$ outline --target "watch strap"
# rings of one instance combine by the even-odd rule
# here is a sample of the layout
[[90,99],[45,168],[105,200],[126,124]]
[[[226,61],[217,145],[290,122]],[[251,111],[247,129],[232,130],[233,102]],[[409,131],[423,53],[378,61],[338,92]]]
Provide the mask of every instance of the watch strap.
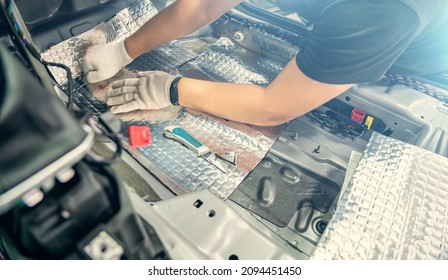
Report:
[[178,86],[179,80],[183,77],[176,77],[172,82],[169,91],[170,97],[170,101],[172,105],[178,106],[179,105],[178,98]]

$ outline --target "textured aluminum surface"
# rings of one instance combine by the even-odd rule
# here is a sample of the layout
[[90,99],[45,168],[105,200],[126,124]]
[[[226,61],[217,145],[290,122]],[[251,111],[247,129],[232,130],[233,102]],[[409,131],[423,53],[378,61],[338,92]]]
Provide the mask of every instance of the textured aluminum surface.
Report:
[[[256,165],[265,154],[272,144],[272,139],[255,130],[223,124],[225,121],[201,114],[183,110],[175,120],[156,125],[150,125],[152,142],[151,146],[134,149],[127,147],[129,152],[177,194],[205,189],[209,189],[214,193],[224,199],[228,197],[244,178]],[[211,164],[187,149],[178,142],[164,137],[163,132],[164,127],[169,125],[177,125],[182,127],[214,152],[234,151],[238,153],[238,161],[236,166],[223,162],[230,170],[225,174]],[[126,125],[146,125],[139,121],[126,123]],[[126,147],[129,139],[124,138]]]
[[[123,122],[122,144],[128,152],[176,194],[208,189],[225,200],[245,177],[259,162],[285,127],[262,128],[227,121],[203,114],[182,109],[178,116],[169,121],[153,124],[141,120],[127,121]],[[159,70],[191,77],[200,77],[213,80],[248,83],[268,84],[283,67],[269,59],[243,51],[228,38],[221,38],[207,50],[198,55],[177,42],[170,43],[140,57],[129,65],[129,69],[138,71],[151,70]],[[134,31],[143,23],[157,12],[149,1],[141,1],[127,9],[118,13],[116,17],[92,30],[54,46],[41,55],[47,60],[67,64],[76,76],[77,90],[75,100],[80,107],[88,109],[96,115],[107,110],[107,106],[101,101],[91,97],[90,87],[85,84],[81,76],[81,62],[87,48],[94,45],[123,39]],[[236,166],[223,162],[230,169],[226,175],[203,159],[198,157],[179,143],[163,136],[163,129],[169,125],[179,125],[210,148],[212,152],[237,152],[238,160]],[[130,125],[144,125],[150,127],[152,142],[150,146],[134,149],[130,147],[127,130]],[[52,67],[51,71],[62,86],[66,87],[65,72]]]
[[362,157],[349,186],[343,195],[335,213],[313,255],[312,259],[448,259],[448,159],[415,146],[375,133],[372,137]]
[[277,75],[282,69],[284,65],[271,59],[244,50],[236,45],[232,40],[227,37],[221,37],[205,51],[198,56],[178,43],[171,43],[141,56],[128,67],[132,70],[141,71],[152,69],[156,69],[193,78],[204,78],[208,80],[237,83],[248,83],[262,85],[268,85]]
[[235,44],[232,40],[226,37],[222,37],[212,45],[209,49],[202,53],[194,60],[179,69],[179,72],[197,69],[211,80],[238,83],[249,83],[261,85],[268,85],[274,79],[284,66],[273,60],[266,58],[255,53],[248,52]]
[[[149,19],[157,13],[157,10],[149,0],[139,0],[128,8],[123,10],[110,20],[84,33],[60,43],[41,54],[42,58],[48,61],[61,63],[66,65],[71,69],[73,77],[77,77],[82,74],[81,64],[86,51],[90,46],[95,45],[122,40],[129,36],[133,33]],[[67,80],[65,71],[59,68],[50,67],[52,73],[59,84],[65,84]]]

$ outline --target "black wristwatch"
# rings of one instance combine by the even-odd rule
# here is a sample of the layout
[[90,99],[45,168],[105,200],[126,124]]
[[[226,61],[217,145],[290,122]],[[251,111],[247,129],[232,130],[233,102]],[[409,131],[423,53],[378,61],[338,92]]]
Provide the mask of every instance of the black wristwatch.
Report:
[[172,105],[178,106],[179,105],[178,98],[178,86],[179,80],[183,77],[176,77],[172,82],[169,91],[170,97],[170,101]]

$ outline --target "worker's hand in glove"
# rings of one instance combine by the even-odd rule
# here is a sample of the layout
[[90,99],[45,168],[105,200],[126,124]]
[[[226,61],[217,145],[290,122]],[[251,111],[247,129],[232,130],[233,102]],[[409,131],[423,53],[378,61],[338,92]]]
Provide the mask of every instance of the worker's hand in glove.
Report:
[[120,42],[94,46],[88,49],[82,65],[83,70],[86,76],[86,80],[90,83],[94,83],[105,80],[113,76],[123,67],[128,64],[133,60],[128,54],[124,45],[124,41],[120,41]]
[[171,105],[170,98],[170,87],[173,81],[176,77],[167,73],[159,71],[138,72],[138,77],[117,81],[112,84],[112,90],[107,94],[106,101],[107,105],[110,106],[113,113],[123,113],[138,110],[152,110],[161,109]]

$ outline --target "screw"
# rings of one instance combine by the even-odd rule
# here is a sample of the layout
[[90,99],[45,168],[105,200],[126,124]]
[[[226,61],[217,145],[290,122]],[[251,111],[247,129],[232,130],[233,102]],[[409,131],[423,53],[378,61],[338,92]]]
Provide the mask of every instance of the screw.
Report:
[[320,153],[320,145],[315,149],[314,148],[313,153]]
[[239,31],[238,31],[233,34],[234,38],[237,42],[240,42],[244,40],[245,38],[245,36],[243,32]]
[[69,211],[65,210],[64,210],[60,213],[62,217],[62,218],[67,219],[69,219],[71,215]]
[[300,133],[296,132],[295,133],[292,137],[293,140],[297,140],[299,138],[299,134]]

